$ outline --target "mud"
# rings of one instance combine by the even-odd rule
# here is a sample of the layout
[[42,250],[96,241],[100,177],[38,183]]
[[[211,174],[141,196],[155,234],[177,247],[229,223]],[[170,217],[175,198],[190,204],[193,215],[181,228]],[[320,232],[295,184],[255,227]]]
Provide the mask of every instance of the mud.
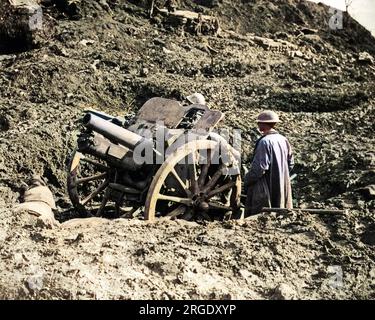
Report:
[[[374,90],[375,66],[357,61],[361,52],[375,53],[375,41],[367,31],[346,16],[348,27],[341,33],[327,30],[328,7],[308,3],[303,7],[295,1],[273,2],[255,1],[253,5],[224,1],[181,1],[179,6],[219,17],[221,30],[218,36],[196,36],[165,25],[156,18],[150,20],[144,7],[125,1],[80,2],[80,17],[46,3],[42,10],[54,21],[49,37],[33,49],[0,53],[0,298],[45,299],[193,299],[343,299],[373,299],[375,280],[375,232],[374,199],[359,191],[375,182],[374,119]],[[162,220],[152,224],[139,220],[115,220],[69,221],[60,228],[46,229],[26,213],[15,213],[12,208],[18,203],[22,185],[35,173],[46,179],[56,198],[56,218],[62,222],[76,217],[66,193],[66,163],[74,147],[78,119],[84,109],[91,107],[116,115],[136,112],[147,99],[158,96],[180,100],[195,91],[203,92],[211,106],[226,113],[225,125],[243,130],[244,163],[248,162],[257,134],[253,119],[264,107],[278,110],[281,118],[280,131],[288,137],[295,150],[297,176],[293,183],[295,206],[304,207],[348,209],[347,216],[310,215],[300,212],[283,215],[263,215],[244,222],[198,223]],[[269,39],[280,44],[263,46],[254,37]],[[259,10],[270,17],[264,20]],[[239,12],[237,20],[229,18]],[[288,13],[280,17],[279,10]]]

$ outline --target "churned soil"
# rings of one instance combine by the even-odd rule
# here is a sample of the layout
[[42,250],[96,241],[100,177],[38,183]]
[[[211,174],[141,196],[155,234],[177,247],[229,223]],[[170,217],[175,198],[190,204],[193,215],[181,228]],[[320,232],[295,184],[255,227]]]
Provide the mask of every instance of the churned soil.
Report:
[[[375,40],[370,33],[348,16],[344,17],[344,29],[335,31],[328,29],[329,7],[303,1],[179,1],[179,7],[215,16],[219,19],[221,29],[218,35],[196,35],[185,32],[178,26],[166,24],[159,16],[149,19],[145,1],[97,1],[81,0],[78,13],[67,9],[62,0],[57,7],[50,1],[41,1],[48,28],[44,34],[24,46],[0,47],[0,132],[0,298],[7,299],[341,299],[373,299],[375,290],[375,200],[362,190],[375,182],[374,113],[375,96],[374,92],[375,66],[370,60],[361,59],[362,51],[374,56]],[[162,219],[152,223],[137,219],[77,219],[66,192],[67,161],[75,145],[78,123],[84,109],[93,108],[118,116],[136,112],[147,99],[157,96],[181,100],[195,91],[204,93],[210,107],[225,112],[225,126],[242,130],[244,165],[248,164],[257,134],[254,119],[261,110],[271,108],[281,114],[280,132],[288,137],[294,149],[296,163],[293,190],[296,207],[347,209],[347,215],[312,215],[298,211],[285,214],[263,214],[244,221],[216,222],[191,222]],[[63,224],[49,230],[27,213],[13,211],[22,189],[33,174],[39,174],[47,180],[57,202],[56,218]]]

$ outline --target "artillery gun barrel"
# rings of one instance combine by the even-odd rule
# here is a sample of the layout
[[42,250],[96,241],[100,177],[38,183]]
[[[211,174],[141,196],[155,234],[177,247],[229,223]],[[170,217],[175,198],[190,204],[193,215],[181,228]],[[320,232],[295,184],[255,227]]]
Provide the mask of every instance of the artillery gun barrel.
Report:
[[105,120],[109,120],[113,122],[113,120],[116,118],[112,116],[107,114],[104,112],[94,110],[90,109],[86,110],[84,112],[92,114],[97,116]]
[[120,144],[129,148],[133,150],[142,143],[142,145],[145,149],[149,148],[153,149],[153,141],[145,138],[131,131],[121,127],[109,121],[103,119],[91,113],[87,113],[83,119],[83,125],[101,134],[105,137]]

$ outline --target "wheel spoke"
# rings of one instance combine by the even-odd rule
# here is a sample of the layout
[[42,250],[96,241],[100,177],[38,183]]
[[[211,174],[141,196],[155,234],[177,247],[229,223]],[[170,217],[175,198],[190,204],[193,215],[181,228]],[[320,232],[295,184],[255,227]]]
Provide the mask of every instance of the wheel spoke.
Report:
[[100,163],[88,158],[81,158],[81,161],[89,163],[95,166],[99,169],[103,171],[108,171],[109,169],[108,167]]
[[171,217],[171,218],[179,216],[185,213],[187,209],[187,207],[183,205],[178,206],[177,208],[170,212],[165,216],[170,217]]
[[102,213],[105,208],[106,204],[107,204],[108,200],[107,194],[104,195],[104,196],[100,207],[96,213],[96,216],[99,216],[97,217],[101,216]]
[[233,188],[236,184],[234,181],[232,181],[220,187],[209,192],[207,196],[207,199],[209,199],[216,195],[221,193],[229,189]]
[[115,212],[117,217],[121,216],[120,215],[121,207],[120,209],[120,205],[116,200],[115,207]]
[[184,204],[190,206],[192,205],[192,200],[189,198],[184,198],[173,196],[166,195],[160,194],[158,196],[158,200],[162,200],[174,202]]
[[184,191],[185,191],[185,193],[188,188],[185,182],[182,181],[181,177],[180,177],[174,167],[171,171],[171,172],[174,177],[178,182]]
[[196,160],[197,158],[195,153],[194,151],[191,155],[192,159],[190,165],[188,162],[189,168],[189,173],[191,190],[193,194],[197,193],[198,191],[197,173],[196,166]]
[[204,188],[203,191],[205,193],[210,191],[215,185],[218,181],[219,179],[222,175],[223,170],[225,167],[224,163],[223,165],[222,163],[219,167],[218,171],[216,172],[215,173]]
[[207,153],[207,163],[203,165],[201,169],[201,173],[198,179],[198,184],[199,188],[202,188],[204,184],[205,183],[209,168],[211,164],[211,150],[208,150]]
[[95,175],[91,176],[78,179],[77,180],[77,184],[80,184],[85,183],[91,181],[98,180],[106,177],[107,173],[105,172],[103,173],[102,173]]
[[85,205],[90,201],[97,195],[106,188],[109,182],[106,179],[99,187],[84,199],[81,204],[84,205]]

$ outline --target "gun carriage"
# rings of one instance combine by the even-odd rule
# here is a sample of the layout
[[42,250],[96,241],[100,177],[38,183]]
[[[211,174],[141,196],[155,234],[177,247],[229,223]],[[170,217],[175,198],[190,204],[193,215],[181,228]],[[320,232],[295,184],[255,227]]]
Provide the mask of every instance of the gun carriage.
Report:
[[152,220],[156,217],[166,216],[190,220],[200,218],[213,220],[233,217],[239,208],[241,188],[240,166],[240,154],[227,141],[213,130],[224,116],[220,111],[210,110],[206,105],[195,105],[183,106],[177,101],[160,98],[152,98],[144,104],[137,114],[130,119],[115,117],[94,110],[86,111],[82,121],[82,125],[77,141],[77,146],[70,160],[67,184],[69,196],[75,208],[84,216],[131,217],[142,211],[146,220]]

